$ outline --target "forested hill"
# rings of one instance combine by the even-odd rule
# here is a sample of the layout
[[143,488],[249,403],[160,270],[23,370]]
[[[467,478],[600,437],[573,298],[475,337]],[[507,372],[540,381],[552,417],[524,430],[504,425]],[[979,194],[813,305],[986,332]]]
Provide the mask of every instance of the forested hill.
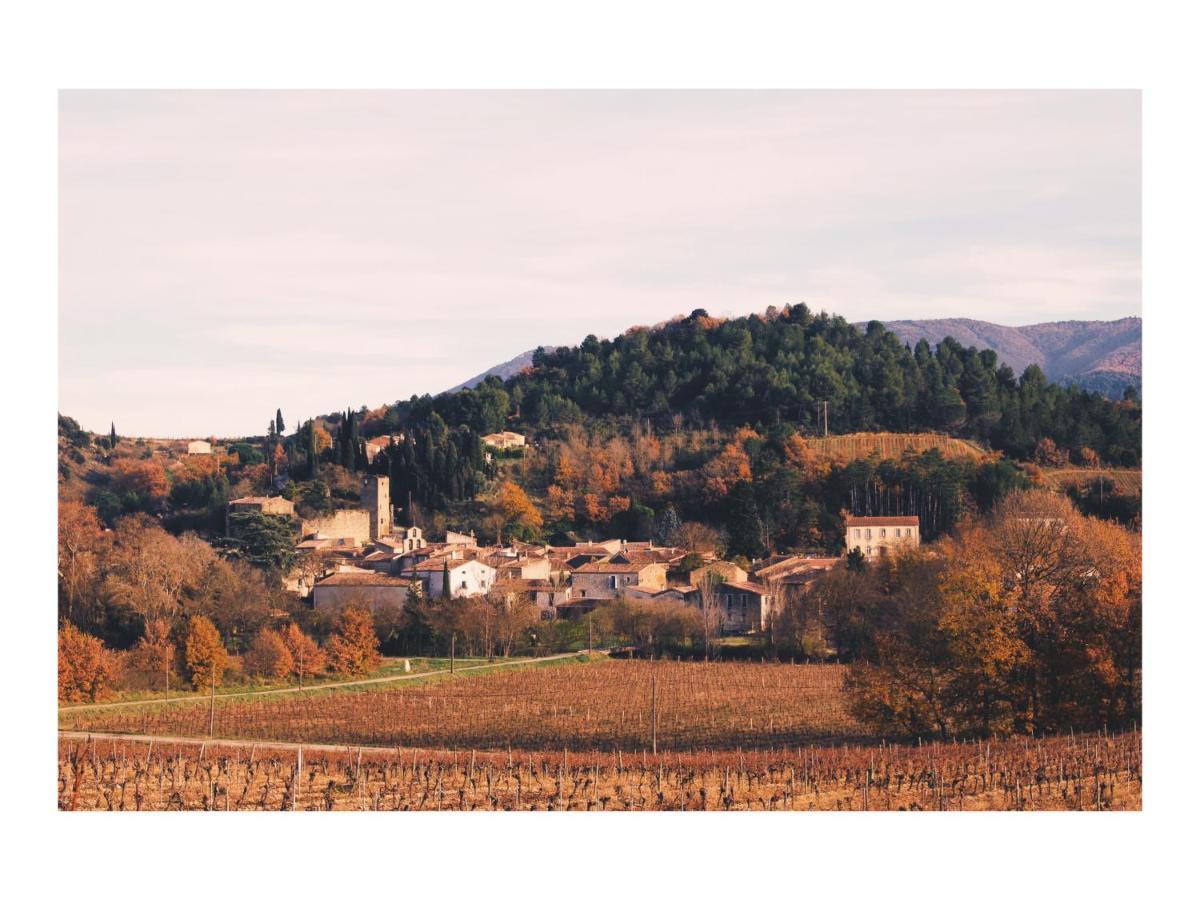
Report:
[[651,422],[658,425],[788,427],[816,433],[827,409],[829,431],[836,433],[867,431],[938,431],[969,438],[1019,459],[1030,459],[1042,438],[1077,452],[1085,446],[1116,465],[1139,465],[1141,456],[1141,407],[1133,392],[1116,403],[1096,393],[1051,383],[1036,365],[1017,373],[1001,362],[995,350],[969,348],[950,337],[933,346],[921,339],[910,347],[878,321],[861,328],[840,317],[813,313],[803,304],[736,319],[715,319],[701,309],[657,328],[635,328],[610,341],[588,336],[578,347],[536,350],[530,367],[505,381],[491,377],[473,389],[412,400],[389,412],[393,422],[426,419],[434,410],[450,425],[467,425],[480,432],[519,427],[535,431],[598,420]]
[[1000,360],[1020,372],[1030,365],[1038,365],[1050,380],[1098,391],[1118,400],[1127,386],[1141,387],[1141,340],[1142,322],[1138,316],[1111,321],[1061,321],[1018,326],[1004,326],[974,319],[958,318],[886,322],[885,326],[910,346],[923,338],[932,345],[950,336],[963,345],[995,350]]

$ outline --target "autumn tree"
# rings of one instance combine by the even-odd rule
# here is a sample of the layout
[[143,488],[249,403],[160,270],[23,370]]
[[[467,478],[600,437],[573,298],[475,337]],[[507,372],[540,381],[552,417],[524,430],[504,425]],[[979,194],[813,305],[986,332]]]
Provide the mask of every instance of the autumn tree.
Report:
[[209,689],[220,685],[223,673],[228,663],[228,657],[219,632],[210,620],[203,616],[193,616],[188,621],[187,631],[184,648],[185,660],[195,690]]
[[488,505],[490,514],[489,520],[497,530],[497,544],[502,541],[503,530],[514,526],[529,531],[535,531],[543,525],[542,517],[524,490],[514,482],[505,480],[499,485]]
[[151,460],[122,458],[114,461],[111,466],[110,483],[113,490],[123,497],[123,502],[126,509],[139,509],[150,511],[161,507],[167,496],[169,489],[169,484],[162,466]]
[[77,501],[63,501],[58,504],[58,556],[59,616],[77,624],[90,624],[99,620],[101,610],[99,593],[96,589],[100,568],[100,558],[105,546],[101,524],[93,507]]
[[353,675],[369,673],[380,665],[379,643],[371,613],[365,608],[355,605],[347,605],[339,616],[337,631],[326,644],[329,666],[335,672],[342,675]]
[[284,678],[294,670],[296,662],[283,639],[277,631],[263,627],[255,636],[244,658],[243,665],[247,674],[273,679]]
[[146,622],[142,636],[129,653],[128,668],[137,673],[150,685],[160,685],[164,691],[169,691],[171,674],[176,669],[178,653],[176,644],[171,632],[171,626],[163,619],[157,619]]
[[82,632],[68,621],[59,629],[58,644],[58,696],[60,701],[75,702],[92,702],[103,699],[111,694],[111,687],[116,675],[117,664],[114,656],[99,639]]
[[293,661],[291,673],[299,678],[315,676],[325,671],[328,661],[325,651],[294,622],[288,624],[282,631],[280,636]]
[[193,535],[178,539],[167,533],[151,518],[140,515],[121,517],[114,531],[112,548],[107,558],[106,573],[102,586],[105,598],[110,605],[139,623],[162,619],[172,622],[180,613],[183,598],[196,588],[208,566],[217,558],[210,546]]

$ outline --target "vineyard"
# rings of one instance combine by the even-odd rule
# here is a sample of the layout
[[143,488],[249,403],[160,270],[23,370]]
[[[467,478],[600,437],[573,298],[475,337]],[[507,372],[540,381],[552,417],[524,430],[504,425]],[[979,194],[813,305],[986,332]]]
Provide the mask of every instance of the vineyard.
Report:
[[798,748],[790,750],[669,753],[578,752],[538,753],[265,746],[200,742],[163,742],[142,738],[59,738],[57,787],[60,810],[580,810],[1140,810],[1142,770],[1140,735],[1134,733],[912,746],[893,745]]
[[1101,477],[1112,485],[1118,493],[1136,497],[1142,493],[1142,474],[1140,469],[1098,469],[1076,468],[1046,468],[1039,471],[1042,478],[1053,490],[1064,491],[1071,487],[1086,487],[1095,483]]
[[863,729],[848,715],[841,687],[844,672],[839,666],[762,663],[698,663],[615,661],[599,664],[508,672],[381,691],[217,701],[211,715],[208,703],[78,708],[59,713],[63,729],[130,734],[252,739],[266,741],[489,750],[505,749],[639,752],[646,749],[672,752],[774,748],[863,738]]
[[986,452],[972,442],[940,434],[926,433],[911,434],[887,432],[874,433],[858,433],[825,437],[806,438],[809,447],[819,456],[833,463],[845,464],[857,459],[864,459],[876,453],[882,458],[900,459],[908,450],[920,454],[936,448],[946,459],[981,459]]

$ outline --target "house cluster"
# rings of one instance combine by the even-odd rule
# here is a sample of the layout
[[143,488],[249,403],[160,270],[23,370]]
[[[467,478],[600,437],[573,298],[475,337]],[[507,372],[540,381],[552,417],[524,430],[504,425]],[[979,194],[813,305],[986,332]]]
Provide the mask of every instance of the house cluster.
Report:
[[[419,527],[394,525],[387,477],[366,475],[362,482],[362,510],[342,510],[334,515],[299,522],[299,562],[284,582],[288,589],[309,598],[316,610],[333,610],[350,603],[362,603],[373,609],[401,609],[411,596],[462,598],[487,594],[511,602],[526,598],[545,619],[578,619],[606,601],[621,599],[679,603],[718,613],[721,631],[729,635],[764,631],[788,594],[806,591],[838,562],[839,557],[800,555],[773,556],[744,567],[708,555],[683,575],[680,565],[688,554],[684,549],[621,539],[580,542],[565,547],[515,541],[506,545],[480,545],[474,533],[446,532],[443,541],[428,541]],[[846,517],[846,545],[874,561],[901,547],[920,544],[919,524],[916,517]],[[253,509],[265,514],[295,516],[294,504],[282,497],[250,497],[230,502],[229,513]]]

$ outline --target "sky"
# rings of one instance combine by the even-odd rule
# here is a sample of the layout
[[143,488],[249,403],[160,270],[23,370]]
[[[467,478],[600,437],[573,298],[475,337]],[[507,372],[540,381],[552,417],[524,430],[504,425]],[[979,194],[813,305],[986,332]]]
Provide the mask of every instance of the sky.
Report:
[[300,418],[438,392],[537,345],[575,344],[588,334],[609,337],[701,308],[714,315],[740,315],[798,301],[853,321],[965,317],[1011,325],[1070,319],[1112,319],[1141,314],[1140,95],[1135,91],[904,92],[744,91],[437,92],[67,91],[60,93],[59,409],[91,430],[160,437],[261,434],[278,407],[291,430]]

